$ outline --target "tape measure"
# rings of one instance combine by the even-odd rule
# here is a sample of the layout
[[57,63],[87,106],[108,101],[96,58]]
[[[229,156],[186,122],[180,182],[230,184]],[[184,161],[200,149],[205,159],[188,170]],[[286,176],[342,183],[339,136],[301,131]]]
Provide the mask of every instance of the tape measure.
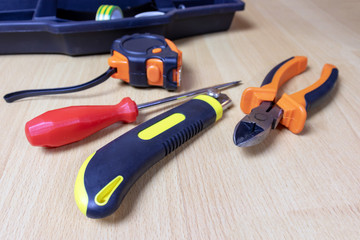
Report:
[[117,78],[129,83],[130,85],[138,87],[159,86],[169,90],[176,90],[179,85],[180,87],[181,78],[182,52],[176,47],[174,43],[162,36],[151,34],[134,34],[129,36],[125,36],[115,41],[112,46],[112,56],[107,60],[111,68],[116,68],[117,72],[111,76]]
[[176,90],[181,81],[182,53],[173,42],[159,35],[145,33],[147,34],[140,34],[126,35],[114,41],[111,51],[111,57],[107,60],[110,67],[107,71],[98,77],[88,82],[78,85],[69,87],[31,90],[26,90],[9,93],[4,96],[5,101],[9,103],[24,98],[43,95],[60,94],[81,91],[97,85],[107,80],[110,76],[124,81],[135,87],[148,87],[153,86],[162,87],[168,90]]

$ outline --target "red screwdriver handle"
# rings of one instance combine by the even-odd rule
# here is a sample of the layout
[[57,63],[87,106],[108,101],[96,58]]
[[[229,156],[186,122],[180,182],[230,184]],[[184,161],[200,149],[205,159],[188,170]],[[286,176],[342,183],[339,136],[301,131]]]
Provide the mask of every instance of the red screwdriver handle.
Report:
[[28,140],[33,146],[56,147],[78,141],[116,122],[121,121],[128,123],[135,121],[138,115],[138,109],[136,103],[126,96],[119,104],[113,105],[91,106],[75,106],[58,109],[46,112],[27,122],[25,126],[25,132]]

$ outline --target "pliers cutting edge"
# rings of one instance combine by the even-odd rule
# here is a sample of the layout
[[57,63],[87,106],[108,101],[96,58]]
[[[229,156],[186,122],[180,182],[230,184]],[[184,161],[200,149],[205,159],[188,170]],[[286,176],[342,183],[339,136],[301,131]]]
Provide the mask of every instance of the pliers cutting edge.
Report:
[[329,64],[325,64],[322,71],[320,79],[310,86],[291,95],[283,94],[279,100],[275,102],[278,89],[287,81],[306,70],[307,64],[307,58],[303,56],[295,56],[282,62],[272,69],[265,78],[260,88],[256,87],[251,87],[244,90],[241,101],[241,108],[244,113],[248,114],[239,122],[235,128],[233,140],[235,144],[240,147],[246,147],[255,145],[264,140],[269,133],[271,129],[275,129],[280,122],[292,132],[297,134],[303,130],[307,115],[307,112],[312,104],[325,95],[332,89],[336,81],[338,74],[338,69],[333,65]]

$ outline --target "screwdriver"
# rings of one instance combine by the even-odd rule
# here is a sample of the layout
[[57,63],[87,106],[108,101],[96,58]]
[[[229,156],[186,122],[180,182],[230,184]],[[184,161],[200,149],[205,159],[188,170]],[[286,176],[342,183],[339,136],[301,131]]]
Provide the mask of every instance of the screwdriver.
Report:
[[148,169],[194,136],[221,119],[224,110],[231,104],[231,100],[227,95],[211,90],[206,94],[199,95],[184,103],[139,125],[106,145],[95,152],[88,157],[80,168],[76,179],[74,191],[75,200],[81,212],[88,217],[93,218],[102,218],[114,213],[127,193],[138,178],[142,176]]
[[228,87],[239,84],[241,81],[236,81],[197,90],[174,96],[169,97],[138,105],[128,97],[123,98],[120,103],[113,105],[85,106],[73,106],[49,111],[42,114],[27,122],[25,126],[25,130],[26,136],[31,145],[35,146],[52,147],[58,147],[81,140],[94,133],[117,122],[121,121],[126,123],[130,123],[135,121],[138,115],[138,110],[148,107],[200,94],[205,92],[210,89],[219,89]]

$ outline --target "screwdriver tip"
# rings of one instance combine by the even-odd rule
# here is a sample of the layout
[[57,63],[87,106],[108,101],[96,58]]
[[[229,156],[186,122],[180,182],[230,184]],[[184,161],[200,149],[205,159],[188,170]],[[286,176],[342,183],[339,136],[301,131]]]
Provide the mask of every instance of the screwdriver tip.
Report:
[[234,82],[230,82],[223,84],[215,86],[215,88],[223,89],[234,86],[241,84],[241,81],[232,81]]

